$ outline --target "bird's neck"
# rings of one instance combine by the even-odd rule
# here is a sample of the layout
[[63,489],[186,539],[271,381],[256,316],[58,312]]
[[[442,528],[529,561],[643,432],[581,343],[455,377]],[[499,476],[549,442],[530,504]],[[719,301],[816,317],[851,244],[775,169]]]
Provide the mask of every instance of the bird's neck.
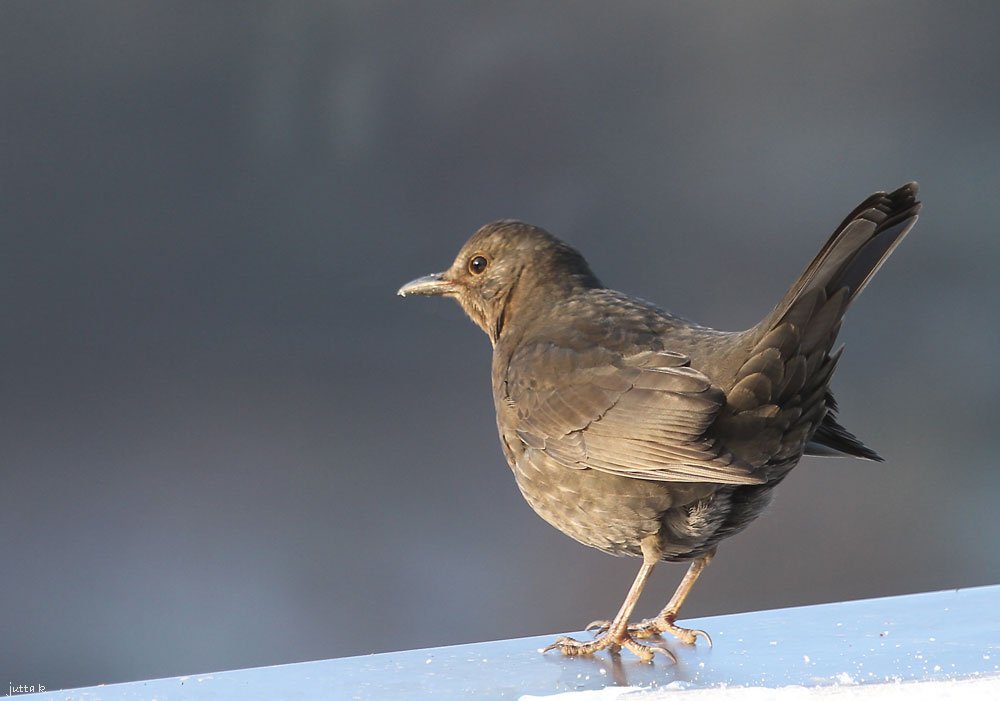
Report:
[[520,269],[513,277],[513,281],[496,300],[489,313],[484,316],[481,326],[489,337],[494,348],[523,336],[526,330],[547,326],[573,298],[591,288],[600,287],[600,283],[592,274],[582,275],[554,275],[550,276],[522,275]]
[[489,337],[494,348],[496,348],[501,338],[510,331],[510,323],[512,319],[512,305],[517,289],[516,280],[506,291],[495,306],[495,311],[487,320],[487,327],[484,329]]

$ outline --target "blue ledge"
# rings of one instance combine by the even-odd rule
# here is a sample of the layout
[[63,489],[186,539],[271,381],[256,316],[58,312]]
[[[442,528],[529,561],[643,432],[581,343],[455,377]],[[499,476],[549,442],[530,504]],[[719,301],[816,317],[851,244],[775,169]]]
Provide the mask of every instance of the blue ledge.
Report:
[[514,699],[612,687],[660,688],[675,693],[690,689],[727,688],[731,697],[735,687],[851,686],[860,690],[873,684],[978,679],[1000,692],[1000,587],[995,586],[694,619],[684,624],[711,632],[715,648],[700,643],[696,649],[668,643],[677,656],[677,665],[658,657],[654,664],[643,664],[626,652],[616,659],[605,652],[590,658],[570,658],[537,652],[554,638],[549,636],[417,650],[119,684],[30,695],[30,699],[122,701],[136,699],[182,700],[229,699],[369,699],[410,701],[456,699]]

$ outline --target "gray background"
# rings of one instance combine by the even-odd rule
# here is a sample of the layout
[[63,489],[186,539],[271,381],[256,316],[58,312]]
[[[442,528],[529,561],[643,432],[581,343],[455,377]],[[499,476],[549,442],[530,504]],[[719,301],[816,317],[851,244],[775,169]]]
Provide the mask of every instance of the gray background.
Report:
[[[845,424],[885,455],[886,464],[807,459],[783,486],[770,513],[723,547],[683,611],[690,616],[990,583],[1000,580],[995,423],[1000,165],[1000,7],[994,3],[315,3],[7,2],[0,5],[0,320],[0,562],[0,683],[71,686],[577,629],[592,618],[613,615],[638,565],[582,548],[546,525],[522,502],[498,448],[489,389],[489,343],[449,301],[395,299],[400,283],[446,266],[467,236],[483,222],[510,215],[541,224],[583,250],[604,282],[721,329],[746,327],[762,317],[849,209],[872,191],[919,179],[926,207],[921,222],[850,313],[841,338],[849,345],[834,384]],[[683,568],[663,566],[638,609],[652,615],[670,594]]]

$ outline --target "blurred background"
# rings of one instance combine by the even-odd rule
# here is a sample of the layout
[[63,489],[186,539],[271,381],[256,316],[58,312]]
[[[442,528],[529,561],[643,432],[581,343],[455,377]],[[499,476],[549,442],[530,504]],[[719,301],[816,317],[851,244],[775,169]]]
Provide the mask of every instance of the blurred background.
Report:
[[[849,347],[834,382],[844,424],[885,456],[886,464],[807,458],[780,489],[772,509],[745,533],[726,542],[683,610],[688,617],[1000,582],[996,409],[1000,235],[1000,5],[993,3],[728,3],[44,2],[9,0],[0,5],[0,324],[0,682],[57,688],[573,630],[615,612],[640,563],[587,550],[546,525],[523,503],[498,446],[490,391],[489,342],[450,301],[395,298],[402,282],[445,267],[476,226],[505,216],[538,223],[582,250],[604,282],[713,327],[746,328],[768,311],[844,215],[871,192],[919,179],[925,207],[920,223],[850,312],[841,338]],[[664,604],[684,569],[659,567],[637,611],[650,616]]]

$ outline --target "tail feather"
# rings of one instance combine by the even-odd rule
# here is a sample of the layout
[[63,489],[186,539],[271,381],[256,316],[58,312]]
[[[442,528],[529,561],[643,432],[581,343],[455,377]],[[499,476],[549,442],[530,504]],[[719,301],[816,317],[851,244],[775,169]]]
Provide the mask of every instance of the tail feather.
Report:
[[851,432],[838,423],[836,415],[837,411],[836,402],[831,392],[827,391],[826,402],[828,410],[823,420],[805,447],[805,454],[815,456],[850,456],[880,462],[885,461],[877,452],[867,446]]
[[[917,196],[918,186],[913,181],[891,193],[876,193],[864,201],[846,218],[788,291],[763,324],[767,331],[789,319],[809,326],[815,305],[822,304],[845,288],[844,309],[858,295],[916,222],[920,206]],[[830,323],[829,314],[825,314],[825,323]]]

